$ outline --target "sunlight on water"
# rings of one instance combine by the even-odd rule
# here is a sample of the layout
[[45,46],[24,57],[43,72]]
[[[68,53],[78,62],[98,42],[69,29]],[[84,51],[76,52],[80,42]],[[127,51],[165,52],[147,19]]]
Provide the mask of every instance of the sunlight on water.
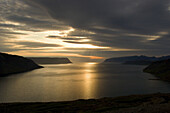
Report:
[[97,63],[93,63],[89,62],[91,63],[86,63],[84,64],[85,68],[84,69],[84,77],[85,75],[84,79],[85,83],[84,81],[84,98],[90,97],[95,94],[93,94],[94,92],[93,88],[92,90],[92,85],[95,85],[94,81],[92,81],[92,76],[94,76],[94,73],[92,73],[94,69],[94,67],[95,67]]
[[90,66],[98,63],[95,62],[94,62],[85,63],[88,65],[86,66]]
[[106,97],[111,97],[135,94],[157,93],[158,92],[170,92],[170,86],[168,83],[161,81],[152,81],[147,79],[154,78],[154,76],[140,71],[145,67],[141,66],[136,66],[117,64],[119,63],[113,64],[100,64],[93,62],[87,63],[76,63],[72,64],[50,65],[42,65],[46,68],[39,69],[32,71],[24,73],[14,75],[7,77],[0,77],[0,102],[40,102],[59,101],[63,101],[81,99],[99,98]]
[[84,70],[86,77],[90,77],[91,76],[91,72],[93,72],[94,68],[97,64],[98,63],[85,63],[84,66],[85,67]]

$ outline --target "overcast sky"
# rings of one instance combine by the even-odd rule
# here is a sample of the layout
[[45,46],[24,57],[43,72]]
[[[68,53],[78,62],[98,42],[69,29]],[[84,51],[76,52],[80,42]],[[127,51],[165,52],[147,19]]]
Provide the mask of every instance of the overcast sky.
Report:
[[67,57],[73,60],[82,61],[101,61],[109,57],[113,57],[135,55],[142,55],[157,56],[168,55],[170,52],[170,0],[0,0],[0,52],[4,52],[26,56],[36,56]]

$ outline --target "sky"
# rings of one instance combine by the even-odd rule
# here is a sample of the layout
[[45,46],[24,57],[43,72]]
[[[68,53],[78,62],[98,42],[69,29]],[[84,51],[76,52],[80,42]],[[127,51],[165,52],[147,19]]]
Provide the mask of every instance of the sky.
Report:
[[67,57],[74,61],[102,61],[107,58],[114,57],[136,55],[158,56],[169,55],[170,51],[170,0],[0,0],[0,52],[3,52],[20,55],[28,57]]

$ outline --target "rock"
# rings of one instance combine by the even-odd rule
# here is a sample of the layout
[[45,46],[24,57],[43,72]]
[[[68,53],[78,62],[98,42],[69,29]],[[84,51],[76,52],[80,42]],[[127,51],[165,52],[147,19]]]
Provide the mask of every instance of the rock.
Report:
[[4,53],[0,53],[0,76],[4,76],[8,75],[13,74],[24,72],[30,71],[35,69],[42,68],[42,66],[37,65],[35,62],[29,59],[22,57],[23,56],[12,55]]

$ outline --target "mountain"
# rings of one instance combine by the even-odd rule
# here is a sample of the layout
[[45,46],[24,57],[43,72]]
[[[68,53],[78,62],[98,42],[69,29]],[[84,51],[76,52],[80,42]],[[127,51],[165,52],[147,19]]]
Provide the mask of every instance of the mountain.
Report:
[[62,64],[73,63],[67,58],[57,58],[43,57],[27,57],[32,60],[38,64]]
[[138,60],[134,61],[127,61],[122,64],[127,64],[130,65],[128,64],[133,65],[148,65],[152,63],[154,61],[144,60]]
[[42,66],[37,65],[35,62],[29,59],[22,57],[23,56],[12,55],[4,53],[0,53],[0,76],[4,76],[6,75],[18,73],[30,71],[35,69],[42,68]]
[[140,56],[132,56],[118,57],[106,59],[104,62],[120,62],[124,64],[137,65],[148,65],[152,63],[152,62],[164,60],[170,59],[170,56],[155,57],[150,57],[142,55]]
[[161,60],[165,60],[170,59],[170,56],[161,56],[163,57],[159,57],[156,59]]
[[151,57],[140,55],[142,56],[130,56],[120,57],[110,58],[105,60],[104,62],[121,62],[134,61],[155,61],[158,59],[155,57]]
[[163,80],[170,81],[170,59],[166,60],[165,60],[154,62],[143,70],[145,72],[150,73],[155,75],[161,79]]

